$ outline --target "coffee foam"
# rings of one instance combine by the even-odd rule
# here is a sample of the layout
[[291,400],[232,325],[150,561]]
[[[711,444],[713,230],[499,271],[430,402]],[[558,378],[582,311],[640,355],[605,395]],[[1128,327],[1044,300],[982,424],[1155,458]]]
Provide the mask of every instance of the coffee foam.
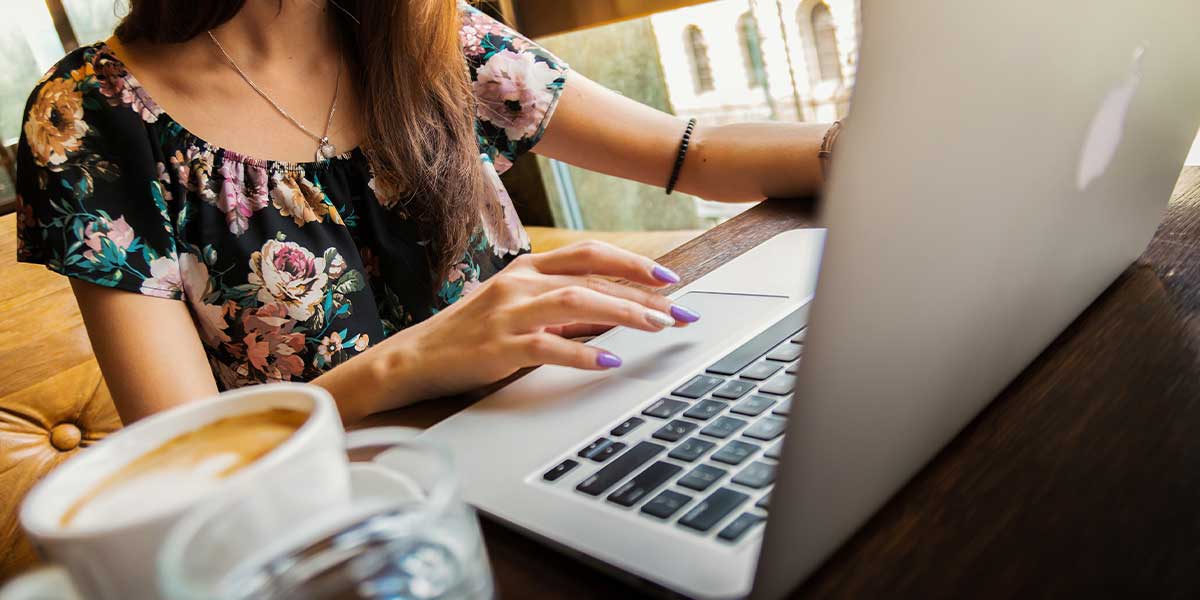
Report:
[[290,438],[307,420],[309,413],[291,409],[273,409],[224,418],[178,436],[141,456],[107,477],[75,501],[61,518],[61,525],[70,528],[86,528],[116,524],[145,516],[147,512],[163,512],[186,504],[217,486],[222,480],[251,464]]

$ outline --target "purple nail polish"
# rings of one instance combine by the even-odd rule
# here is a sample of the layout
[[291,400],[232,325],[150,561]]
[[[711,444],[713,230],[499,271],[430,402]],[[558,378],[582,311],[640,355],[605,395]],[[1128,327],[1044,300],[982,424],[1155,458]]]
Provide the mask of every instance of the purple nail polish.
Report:
[[597,357],[597,365],[606,368],[614,368],[622,366],[622,360],[616,355],[606,351],[601,351]]
[[677,320],[686,323],[692,323],[697,321],[701,318],[699,314],[692,310],[677,304],[673,304],[670,309],[670,314]]
[[665,283],[672,284],[678,283],[680,279],[676,273],[669,269],[660,265],[655,265],[652,271],[652,275],[657,279]]

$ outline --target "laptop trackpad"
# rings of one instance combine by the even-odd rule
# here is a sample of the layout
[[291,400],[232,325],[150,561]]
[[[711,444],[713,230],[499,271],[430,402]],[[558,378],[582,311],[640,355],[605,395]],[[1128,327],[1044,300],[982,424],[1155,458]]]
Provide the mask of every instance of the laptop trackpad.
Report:
[[696,369],[699,362],[711,355],[714,347],[728,344],[747,334],[747,329],[767,325],[771,320],[783,316],[776,313],[789,299],[783,296],[752,295],[704,292],[690,292],[677,299],[679,303],[700,313],[702,317],[699,321],[682,328],[674,328],[658,332],[646,332],[623,328],[618,329],[598,340],[594,344],[621,356],[624,366],[612,372],[614,376],[660,383],[665,376],[676,375],[679,371]]

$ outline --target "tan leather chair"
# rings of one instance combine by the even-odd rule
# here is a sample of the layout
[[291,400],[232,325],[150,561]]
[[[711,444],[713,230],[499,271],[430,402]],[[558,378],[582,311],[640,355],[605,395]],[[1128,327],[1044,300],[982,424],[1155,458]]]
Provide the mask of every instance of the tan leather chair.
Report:
[[36,555],[17,524],[18,507],[29,488],[54,467],[121,426],[95,360],[67,280],[38,266],[16,264],[15,215],[0,216],[0,583],[37,562]]
[[[54,467],[121,426],[87,338],[68,280],[37,265],[16,264],[15,215],[0,216],[0,583],[38,562],[36,555],[18,526],[18,508],[27,491]],[[545,251],[582,239],[600,238],[648,256],[658,256],[696,235],[697,231],[612,233],[557,230],[550,228],[529,228],[535,251]]]

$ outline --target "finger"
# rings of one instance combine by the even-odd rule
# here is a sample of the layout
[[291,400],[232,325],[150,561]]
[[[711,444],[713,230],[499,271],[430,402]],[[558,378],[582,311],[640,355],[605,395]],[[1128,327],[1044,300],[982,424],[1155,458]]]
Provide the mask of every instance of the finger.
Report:
[[646,331],[659,331],[675,324],[675,319],[667,314],[626,299],[610,296],[582,286],[567,286],[542,294],[513,308],[508,316],[508,326],[516,333],[540,330],[546,327],[579,323],[588,323],[606,325],[620,325]]
[[615,355],[602,349],[547,333],[537,333],[515,337],[516,351],[526,366],[534,366],[547,364],[564,366],[590,370],[602,370],[620,367],[621,359]]
[[675,320],[675,326],[682,327],[699,319],[699,314],[684,306],[674,303],[671,299],[659,294],[595,276],[580,277],[574,276],[577,285],[582,285],[603,294],[632,301],[654,310],[668,314]]
[[599,241],[589,241],[570,245],[547,253],[532,255],[528,262],[541,273],[561,275],[597,275],[620,278],[648,286],[659,287],[680,282],[678,275],[650,259],[626,250]]
[[556,289],[571,286],[585,287],[607,295],[632,301],[657,311],[668,314],[676,321],[675,325],[681,327],[700,319],[699,314],[684,306],[674,303],[668,298],[659,294],[595,276],[539,275],[532,274],[523,278],[524,285],[534,294],[544,293]]
[[576,323],[564,325],[554,326],[546,328],[547,332],[555,334],[568,339],[576,338],[597,336],[610,330],[612,326],[608,325],[585,323]]

